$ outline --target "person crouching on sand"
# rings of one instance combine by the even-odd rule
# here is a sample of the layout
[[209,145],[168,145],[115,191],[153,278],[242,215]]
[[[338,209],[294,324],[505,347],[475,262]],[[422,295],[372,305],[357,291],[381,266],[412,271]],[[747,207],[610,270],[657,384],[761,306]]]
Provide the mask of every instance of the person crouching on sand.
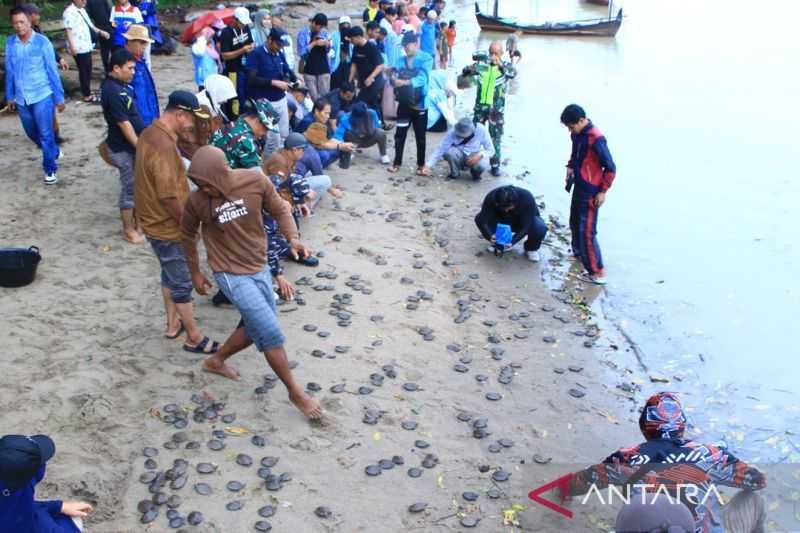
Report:
[[293,255],[310,256],[310,250],[300,242],[289,205],[279,195],[269,179],[258,169],[230,170],[224,152],[217,147],[205,146],[197,151],[187,174],[199,188],[191,193],[185,205],[181,225],[184,248],[195,290],[203,296],[212,285],[200,269],[196,242],[199,229],[206,247],[208,261],[218,285],[242,315],[242,320],[216,356],[206,358],[202,369],[238,380],[239,372],[225,364],[225,360],[254,342],[288,390],[290,400],[309,418],[315,419],[321,416],[321,406],[303,391],[292,375],[284,347],[285,337],[278,322],[271,276],[267,261],[267,243],[261,214],[263,209],[277,220],[281,231],[287,237]]
[[74,533],[83,531],[82,518],[92,511],[92,506],[85,502],[52,500],[48,501],[35,501],[35,487],[44,477],[47,462],[55,455],[55,444],[50,437],[43,435],[26,436],[20,435],[5,435],[0,440],[0,531],[20,533]]

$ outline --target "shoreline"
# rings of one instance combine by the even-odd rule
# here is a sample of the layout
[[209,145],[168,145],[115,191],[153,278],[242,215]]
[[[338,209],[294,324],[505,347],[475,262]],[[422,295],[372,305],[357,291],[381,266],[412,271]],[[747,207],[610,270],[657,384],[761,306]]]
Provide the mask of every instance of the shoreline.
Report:
[[[8,133],[0,142],[7,169],[15,161],[20,175],[3,175],[7,193],[0,208],[7,222],[4,245],[40,245],[44,257],[35,284],[18,290],[0,289],[4,322],[0,330],[11,343],[1,370],[14,378],[8,393],[7,432],[44,432],[52,435],[58,450],[37,497],[84,498],[99,504],[87,524],[91,532],[142,531],[137,502],[151,496],[138,478],[144,471],[143,447],[159,448],[157,472],[169,468],[174,458],[183,457],[190,463],[188,484],[174,492],[182,497],[181,516],[198,509],[206,515],[201,531],[251,531],[261,507],[273,504],[278,510],[269,520],[278,531],[292,527],[306,531],[371,531],[378,522],[387,530],[457,528],[461,513],[482,518],[476,531],[501,530],[503,510],[522,503],[521,522],[551,521],[526,498],[528,492],[550,478],[550,469],[530,470],[534,454],[564,465],[588,465],[637,436],[634,403],[614,386],[621,378],[600,346],[585,348],[586,330],[578,310],[558,300],[540,277],[553,252],[548,245],[541,268],[517,257],[488,258],[472,220],[486,191],[506,181],[488,177],[479,183],[413,177],[408,155],[403,172],[390,176],[369,148],[346,173],[332,168],[333,182],[346,188],[343,200],[324,199],[314,218],[302,222],[303,240],[325,253],[317,270],[286,263],[288,279],[310,278],[311,285],[300,286],[307,305],[285,304],[278,309],[300,383],[319,382],[327,419],[323,425],[310,425],[291,407],[280,386],[264,394],[254,392],[270,371],[252,348],[231,361],[243,372],[238,384],[200,371],[198,356],[180,351],[180,344],[160,337],[162,314],[155,261],[148,248],[121,242],[116,206],[118,175],[98,158],[94,148],[106,132],[100,108],[70,101],[62,120],[66,142],[60,185],[45,190],[38,179],[39,160],[14,117],[0,117]],[[180,430],[153,416],[170,404],[192,409],[192,394],[205,394],[227,404],[223,414],[236,413],[234,422],[194,423]],[[172,88],[193,86],[188,50],[181,46],[175,56],[154,56],[154,73],[162,100]],[[195,299],[200,326],[213,339],[221,341],[237,321],[236,311],[214,309],[207,298]],[[357,274],[372,294],[354,294],[354,326],[341,329],[328,313],[332,295],[354,291],[344,283]],[[263,456],[281,457],[274,473],[291,473],[293,479],[277,492],[266,491],[256,471]],[[365,476],[364,467],[394,455],[403,456],[405,464],[374,478]],[[470,425],[455,418],[460,413],[487,417],[491,436],[475,440]],[[245,437],[229,432],[221,453],[206,448],[213,430],[247,428]],[[202,445],[197,450],[163,449],[178,434]],[[405,470],[419,466],[429,452],[440,462],[413,480]],[[314,291],[321,272],[336,272],[335,291]],[[373,387],[370,376],[392,363],[399,375]],[[420,289],[433,297],[419,302],[417,311],[405,309],[407,298]],[[217,473],[205,477],[194,470],[200,461],[218,464]],[[453,323],[463,299],[473,315],[464,324]],[[215,496],[203,497],[192,489],[198,481],[212,484]],[[502,368],[517,365],[510,385],[497,383]],[[493,483],[490,474],[501,467],[512,474],[509,482]],[[421,514],[408,514],[407,505],[426,500],[429,508]],[[376,425],[362,423],[365,408],[381,413]],[[303,330],[310,323],[332,334],[328,340]],[[476,505],[464,501],[460,494],[468,489],[481,494]],[[256,466],[236,465],[237,452],[251,455]],[[230,493],[224,485],[234,479],[246,484],[244,491]],[[254,447],[248,440],[254,433],[266,437],[265,448]],[[330,506],[332,518],[315,518],[315,507]],[[503,438],[514,442],[493,454],[488,447]],[[226,502],[245,500],[243,511],[227,511]],[[430,327],[435,340],[425,342],[417,330]],[[347,394],[332,394],[328,387],[345,382]],[[155,531],[167,528],[163,509],[155,523]],[[402,421],[417,420],[417,431],[402,430]],[[494,501],[486,491],[498,486],[502,495]],[[486,392],[500,392],[500,401],[487,401]],[[596,529],[586,516],[580,518],[586,531]],[[21,161],[14,158],[23,145],[29,154]],[[360,386],[372,386],[372,394],[357,395]],[[404,383],[417,383],[421,391],[404,390]],[[584,391],[585,398],[570,397],[569,389]],[[429,150],[441,136],[428,134]],[[488,376],[484,385],[474,379],[477,373]],[[419,439],[430,443],[429,449],[414,445]],[[506,350],[493,359],[492,347]],[[336,345],[350,348],[337,355]]]

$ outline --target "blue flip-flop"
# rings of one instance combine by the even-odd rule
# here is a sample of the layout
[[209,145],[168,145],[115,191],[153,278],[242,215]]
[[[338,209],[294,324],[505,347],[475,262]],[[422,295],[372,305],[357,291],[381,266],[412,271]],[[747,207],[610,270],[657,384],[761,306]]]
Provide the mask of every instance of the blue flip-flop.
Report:
[[195,346],[191,346],[187,344],[183,344],[183,349],[188,352],[192,353],[205,354],[212,354],[217,352],[219,348],[219,343],[215,341],[212,342],[210,351],[205,350],[210,340],[208,337],[204,337],[202,341]]

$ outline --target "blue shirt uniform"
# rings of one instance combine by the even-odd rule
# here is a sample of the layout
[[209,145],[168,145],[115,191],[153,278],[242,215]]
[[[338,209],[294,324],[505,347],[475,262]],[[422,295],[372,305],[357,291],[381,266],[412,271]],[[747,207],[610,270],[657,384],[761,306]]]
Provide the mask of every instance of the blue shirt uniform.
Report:
[[62,501],[58,500],[44,501],[38,501],[34,500],[35,485],[44,478],[45,470],[44,464],[32,479],[23,487],[13,491],[7,488],[4,483],[0,480],[0,533],[79,533],[79,530],[70,517],[61,513]]
[[9,38],[6,45],[6,52],[5,65],[6,81],[5,88],[7,101],[14,101],[23,105],[31,105],[53,96],[55,105],[64,103],[64,93],[57,67],[54,49],[48,38],[41,34],[34,32],[27,43],[22,43],[16,35]]
[[255,99],[264,98],[270,101],[278,101],[286,97],[286,92],[272,85],[272,81],[277,80],[283,81],[287,80],[296,81],[296,76],[289,65],[283,52],[271,52],[265,47],[261,47],[248,54],[246,63],[248,71],[248,97]]
[[145,127],[149,126],[153,121],[160,117],[160,113],[156,89],[152,75],[147,65],[143,59],[137,59],[135,69],[135,74],[131,84],[134,91],[136,107],[141,117]]

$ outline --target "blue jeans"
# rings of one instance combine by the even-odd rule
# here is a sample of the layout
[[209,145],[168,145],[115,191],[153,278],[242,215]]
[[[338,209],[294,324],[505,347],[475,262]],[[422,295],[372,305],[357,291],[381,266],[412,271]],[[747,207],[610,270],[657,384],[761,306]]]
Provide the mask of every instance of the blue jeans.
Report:
[[193,286],[191,277],[185,257],[183,246],[180,241],[168,241],[155,239],[148,237],[151,246],[161,266],[161,286],[169,289],[172,301],[176,304],[191,303]]
[[43,169],[46,175],[54,174],[57,170],[57,164],[56,159],[60,150],[56,144],[53,127],[54,115],[54,104],[53,97],[49,96],[38,102],[26,105],[18,102],[17,107],[21,122],[26,135],[42,150],[43,158]]
[[258,350],[262,352],[283,346],[286,339],[282,332],[278,321],[274,294],[272,284],[272,278],[269,268],[266,264],[260,273],[252,274],[235,274],[215,271],[214,276],[219,287],[241,314],[247,336],[255,343]]
[[340,154],[338,150],[328,150],[322,149],[318,151],[321,162],[323,168],[327,168],[331,164],[339,158]]

